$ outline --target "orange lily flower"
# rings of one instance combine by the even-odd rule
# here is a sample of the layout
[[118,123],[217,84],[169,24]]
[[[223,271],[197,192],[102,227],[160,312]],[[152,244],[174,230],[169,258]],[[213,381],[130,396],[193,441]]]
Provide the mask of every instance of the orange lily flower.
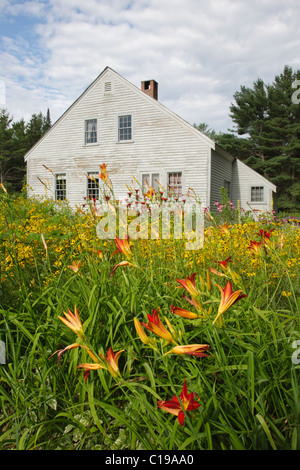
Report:
[[159,309],[158,307],[157,312],[153,307],[152,315],[147,314],[148,320],[149,320],[147,324],[146,324],[142,322],[141,324],[152,332],[169,342],[175,342],[173,337],[172,335],[165,327],[162,323],[159,317]]
[[160,400],[157,403],[157,407],[166,411],[178,417],[179,424],[183,427],[184,423],[185,415],[186,411],[190,411],[199,408],[200,403],[195,400],[196,396],[198,398],[193,392],[188,394],[187,390],[186,381],[185,379],[182,391],[179,397],[179,401],[175,394],[172,399],[168,401],[164,401]]
[[74,315],[68,308],[68,313],[64,312],[63,312],[66,318],[64,318],[60,316],[58,318],[76,334],[81,338],[82,338],[84,334],[83,327],[82,323],[80,319],[77,307],[75,305],[74,311]]
[[132,254],[131,248],[129,242],[129,237],[128,235],[126,239],[119,239],[117,236],[115,240],[117,246],[117,250],[113,252],[111,256],[112,256],[117,253],[121,253],[127,257],[129,259],[131,258]]
[[229,234],[230,232],[230,230],[229,230],[231,226],[229,223],[224,223],[226,224],[220,225],[219,226],[221,233]]
[[205,344],[190,344],[192,345],[188,345],[176,346],[173,348],[168,352],[163,355],[165,356],[173,353],[179,355],[186,354],[198,357],[205,357],[208,355],[203,352],[206,351],[211,347],[209,345]]
[[193,319],[200,318],[198,314],[195,313],[179,307],[175,307],[174,305],[171,305],[170,309],[173,314],[180,316],[184,318]]
[[100,356],[103,361],[104,361],[105,365],[98,362],[94,364],[86,363],[81,364],[76,368],[80,368],[85,370],[84,374],[85,382],[88,377],[90,369],[91,370],[96,370],[101,369],[108,370],[111,374],[115,378],[121,375],[118,366],[118,362],[120,354],[125,350],[121,350],[116,353],[115,354],[111,347],[109,349],[106,357],[103,355]]
[[105,367],[98,363],[94,364],[87,363],[83,363],[76,367],[84,370],[84,381],[86,382],[91,370],[104,369],[105,369]]
[[248,249],[256,253],[261,253],[262,247],[262,242],[260,241],[261,242],[254,241],[250,241],[250,245],[249,245]]
[[189,277],[187,276],[186,275],[185,280],[181,280],[177,279],[175,280],[181,284],[181,286],[176,287],[178,288],[183,288],[188,292],[189,292],[192,297],[196,297],[199,296],[200,293],[197,288],[195,282],[195,276],[198,274],[194,273]]
[[122,266],[129,266],[136,267],[138,266],[134,265],[131,263],[127,261],[123,261],[121,262],[114,266],[114,267],[111,273],[110,272],[110,277],[112,277],[115,273],[116,269]]
[[58,350],[53,353],[50,357],[50,358],[56,354],[58,354],[57,361],[58,364],[60,360],[60,359],[64,353],[68,351],[69,350],[75,349],[83,346],[78,343],[74,343],[70,345],[63,349]]
[[243,294],[241,289],[234,292],[232,290],[232,286],[230,282],[231,281],[228,281],[224,289],[220,286],[217,284],[215,284],[219,289],[221,292],[221,301],[219,305],[218,312],[217,316],[213,322],[213,325],[221,315],[225,312],[236,302],[242,298],[247,297],[247,295]]
[[76,273],[79,271],[81,265],[81,261],[76,262],[75,259],[72,264],[72,265],[67,266]]
[[259,229],[261,230],[255,235],[259,235],[261,237],[264,244],[270,244],[271,240],[270,241],[271,232],[275,229],[273,228],[268,232],[263,229]]
[[120,372],[118,367],[118,363],[119,357],[124,350],[121,350],[115,353],[114,352],[111,347],[109,349],[106,357],[104,357],[102,358],[106,361],[108,369],[112,376],[115,377],[120,376]]

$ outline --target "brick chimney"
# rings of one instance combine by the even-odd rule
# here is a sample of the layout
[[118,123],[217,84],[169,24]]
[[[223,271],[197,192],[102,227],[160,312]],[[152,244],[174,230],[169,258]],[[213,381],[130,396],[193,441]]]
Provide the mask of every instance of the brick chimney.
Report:
[[141,90],[144,92],[149,96],[157,100],[158,100],[158,83],[154,80],[150,80],[146,81],[142,81],[141,84]]

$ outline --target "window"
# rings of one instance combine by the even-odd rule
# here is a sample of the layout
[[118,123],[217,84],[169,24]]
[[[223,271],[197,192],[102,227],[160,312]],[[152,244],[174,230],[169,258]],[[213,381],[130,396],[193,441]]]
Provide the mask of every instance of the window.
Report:
[[174,195],[178,196],[182,196],[182,172],[172,172],[168,173],[168,183],[169,189],[173,190],[174,191]]
[[55,178],[55,199],[58,200],[66,200],[66,174],[64,173],[60,173],[62,174],[57,174]]
[[258,202],[264,202],[264,187],[262,186],[252,186],[251,188],[251,192],[250,197],[251,203]]
[[85,142],[86,146],[88,144],[97,143],[97,119],[87,119],[89,120],[85,120]]
[[226,192],[228,198],[230,198],[231,194],[231,185],[230,181],[226,180],[224,180],[224,188]]
[[99,173],[95,172],[90,172],[88,173],[87,184],[87,198],[99,200]]
[[126,115],[122,116],[119,116],[118,121],[118,141],[125,141],[132,140],[132,116],[130,115]]
[[147,184],[153,188],[156,192],[159,189],[160,185],[159,186],[160,174],[158,173],[145,173],[143,174],[142,175],[142,192],[147,192],[148,188]]

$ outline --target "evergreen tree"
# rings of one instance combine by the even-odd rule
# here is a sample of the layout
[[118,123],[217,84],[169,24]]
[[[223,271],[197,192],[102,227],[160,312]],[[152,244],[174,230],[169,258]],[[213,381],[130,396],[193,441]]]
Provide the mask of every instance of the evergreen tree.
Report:
[[9,189],[20,191],[22,188],[26,171],[26,166],[24,160],[24,156],[29,149],[46,133],[51,126],[50,112],[48,108],[46,116],[41,113],[31,115],[30,121],[26,124],[23,118],[17,122],[13,122],[13,118],[9,114],[7,110],[3,109],[0,112],[0,182],[5,184]]
[[[242,86],[240,90],[234,94],[235,104],[230,105],[230,116],[236,126],[234,132],[241,136],[245,136],[239,157],[247,164],[267,178],[277,186],[278,204],[278,209],[289,210],[299,209],[300,198],[299,169],[300,143],[300,106],[292,102],[292,96],[294,92],[292,85],[295,80],[300,78],[300,71],[293,72],[291,67],[285,66],[283,73],[276,77],[272,85],[265,85],[263,80],[259,79],[253,83],[253,89]],[[228,149],[230,139],[227,138],[226,144]]]

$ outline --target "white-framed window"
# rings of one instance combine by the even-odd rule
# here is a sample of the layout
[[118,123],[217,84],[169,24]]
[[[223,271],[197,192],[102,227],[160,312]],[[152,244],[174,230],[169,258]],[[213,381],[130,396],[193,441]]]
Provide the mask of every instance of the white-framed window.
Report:
[[144,172],[146,173],[142,173],[141,178],[142,188],[142,192],[147,192],[148,188],[147,184],[153,188],[156,192],[159,189],[160,185],[160,179],[161,181],[160,173],[148,172],[149,173]]
[[97,143],[97,119],[86,119],[85,122],[85,135],[84,139],[85,145]]
[[122,115],[118,116],[118,140],[119,142],[130,141],[132,140],[132,115],[128,114],[129,115]]
[[99,198],[99,172],[88,172],[87,175],[87,198],[89,199],[93,199],[98,200]]
[[55,200],[66,200],[67,194],[67,184],[66,173],[59,173],[55,175]]
[[228,180],[224,180],[224,184],[223,186],[226,192],[228,198],[232,197],[231,196],[231,182]]
[[250,202],[253,203],[263,203],[265,199],[264,190],[264,186],[251,186],[250,189]]
[[183,177],[182,172],[168,172],[167,182],[168,186],[168,190],[169,190],[173,191],[174,195],[178,196],[178,197],[182,196],[183,181]]

